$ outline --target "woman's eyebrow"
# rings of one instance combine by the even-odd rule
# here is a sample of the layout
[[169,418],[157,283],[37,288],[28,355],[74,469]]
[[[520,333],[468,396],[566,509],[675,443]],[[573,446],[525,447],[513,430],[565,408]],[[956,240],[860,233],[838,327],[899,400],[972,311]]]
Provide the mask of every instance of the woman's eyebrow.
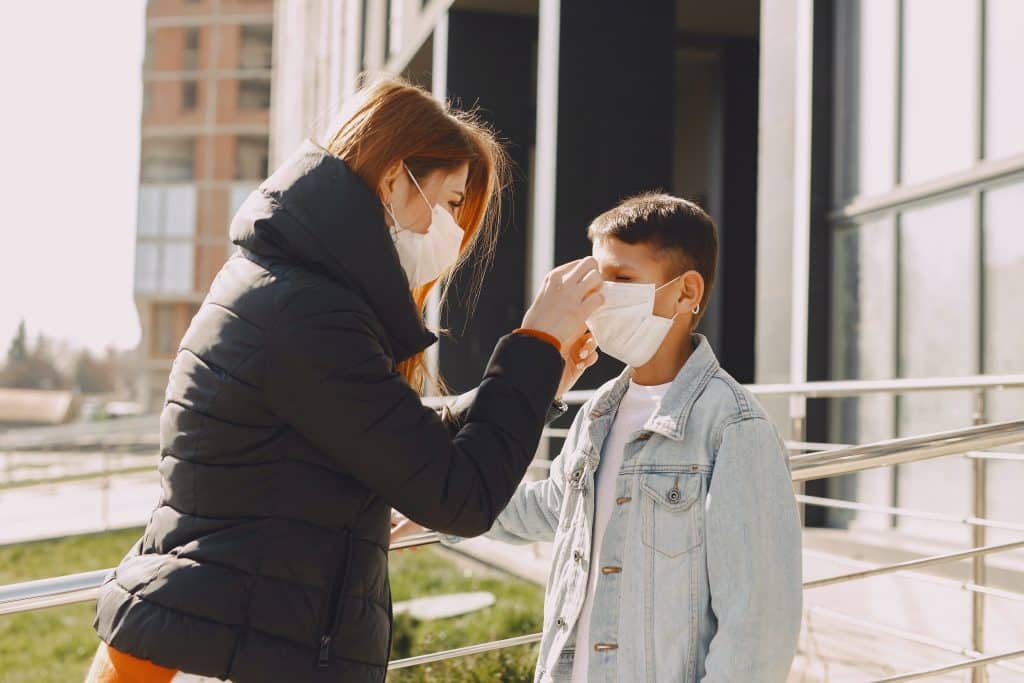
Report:
[[465,198],[465,193],[461,191],[456,190],[454,191],[460,198],[460,200],[464,200]]

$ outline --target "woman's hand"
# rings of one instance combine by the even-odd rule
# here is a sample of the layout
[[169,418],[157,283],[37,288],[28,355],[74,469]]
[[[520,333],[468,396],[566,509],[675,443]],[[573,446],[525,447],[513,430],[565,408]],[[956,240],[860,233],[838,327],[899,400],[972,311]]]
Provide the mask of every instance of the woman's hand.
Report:
[[585,371],[598,360],[597,343],[592,334],[588,330],[569,347],[569,352],[566,357],[565,366],[556,396],[559,399],[572,388]]
[[406,537],[415,534],[427,532],[426,528],[414,522],[396,510],[392,510],[391,517],[391,525],[390,544],[392,545]]
[[585,319],[604,302],[600,291],[604,283],[596,261],[592,256],[556,267],[546,276],[541,290],[524,317],[522,327],[547,333],[559,340],[563,357],[569,358],[570,348],[586,331]]

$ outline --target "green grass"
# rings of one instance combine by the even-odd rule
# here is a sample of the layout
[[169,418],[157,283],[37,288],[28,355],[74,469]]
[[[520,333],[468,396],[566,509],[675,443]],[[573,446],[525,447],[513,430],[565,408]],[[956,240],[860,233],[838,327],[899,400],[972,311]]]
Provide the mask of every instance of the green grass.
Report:
[[[496,603],[487,609],[450,619],[421,622],[405,614],[396,615],[391,656],[396,659],[516,636],[539,632],[542,626],[543,588],[466,562],[457,566],[439,551],[430,548],[412,552],[394,553],[391,563],[392,594],[395,602],[416,597],[470,591],[488,591],[495,595]],[[440,681],[456,683],[532,681],[537,654],[537,645],[530,645],[393,671],[388,677],[388,682],[421,683]]]
[[[394,600],[465,591],[490,591],[497,598],[494,606],[465,616],[422,623],[406,615],[398,615],[394,625],[392,657],[399,658],[536,632],[541,629],[543,598],[542,588],[466,562],[455,563],[440,550],[431,548],[392,555],[391,578]],[[83,680],[98,642],[92,627],[93,604],[76,605],[0,617],[0,683],[74,683]],[[142,532],[135,529],[4,547],[0,547],[0,585],[115,566]],[[515,647],[482,655],[394,671],[387,680],[402,683],[443,681],[455,683],[532,681],[537,645]]]
[[[0,617],[0,683],[75,683],[84,679],[98,642],[92,627],[95,609],[92,603],[74,605]],[[110,567],[117,564],[141,534],[141,529],[127,530],[0,547],[0,585]]]

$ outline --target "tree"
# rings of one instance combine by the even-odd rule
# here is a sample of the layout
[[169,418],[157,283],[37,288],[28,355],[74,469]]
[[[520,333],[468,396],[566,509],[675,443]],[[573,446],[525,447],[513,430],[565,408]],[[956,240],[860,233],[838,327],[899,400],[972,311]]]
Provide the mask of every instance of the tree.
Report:
[[29,350],[27,346],[25,327],[22,321],[8,352],[7,362],[0,374],[0,386],[15,388],[42,389],[59,389],[67,387],[66,379],[57,366],[51,347],[50,340],[42,334],[37,335],[35,346]]
[[96,358],[88,350],[84,350],[79,353],[75,362],[73,377],[73,383],[76,388],[83,393],[112,393],[117,387],[116,368],[114,362],[116,357],[109,349],[106,358]]
[[23,318],[19,324],[16,334],[10,345],[7,355],[7,365],[23,362],[28,358],[27,335],[25,323]]

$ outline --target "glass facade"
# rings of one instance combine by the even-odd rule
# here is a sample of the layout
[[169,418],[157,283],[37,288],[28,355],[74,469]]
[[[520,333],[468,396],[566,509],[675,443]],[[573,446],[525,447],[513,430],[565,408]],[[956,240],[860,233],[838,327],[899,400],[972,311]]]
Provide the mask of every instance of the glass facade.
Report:
[[[1024,4],[1011,0],[852,0],[835,4],[835,44],[832,211],[833,276],[831,373],[834,379],[917,378],[1024,372],[1024,308],[1024,125],[1024,92],[1017,83],[1024,54]],[[929,392],[870,396],[832,401],[830,424],[832,441],[854,443],[947,430],[972,424],[977,407],[975,392]],[[862,501],[944,513],[969,513],[970,460],[943,459],[833,480],[831,495]],[[992,518],[1019,519],[1024,510],[1018,496],[998,496],[1011,472],[1019,482],[1019,463],[992,463],[989,467],[990,497]],[[1019,419],[1024,412],[1024,390],[988,394],[983,417],[990,421]],[[902,517],[899,528],[918,535],[968,538],[968,528]],[[833,523],[878,527],[891,523],[883,514],[832,514]]]

